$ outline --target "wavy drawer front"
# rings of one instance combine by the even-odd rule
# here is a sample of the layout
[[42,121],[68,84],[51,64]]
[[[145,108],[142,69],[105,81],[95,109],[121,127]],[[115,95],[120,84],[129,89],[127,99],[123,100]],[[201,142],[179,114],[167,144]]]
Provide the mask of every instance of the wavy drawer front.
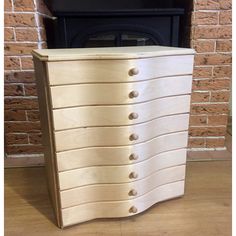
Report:
[[[188,132],[187,131],[164,135],[153,139],[144,143],[137,144],[133,146],[111,147],[99,147],[87,148],[72,150],[56,153],[58,168],[59,171],[63,171],[71,169],[86,167],[90,166],[109,165],[120,165],[131,164],[142,161],[146,159],[166,151],[170,151],[173,150],[187,147]],[[132,154],[135,154],[135,159],[132,159]]]
[[[123,201],[98,202],[85,204],[69,208],[62,209],[63,226],[67,226],[73,224],[98,218],[107,218],[122,217],[134,215],[144,211],[156,203],[169,199],[176,197],[182,196],[184,193],[184,181],[180,181],[173,183],[164,185],[157,188],[147,194],[135,199]],[[133,205],[137,208],[137,212],[135,213],[130,212],[130,207],[131,209]]]
[[[112,183],[123,183],[130,182],[144,178],[159,170],[169,167],[185,164],[186,158],[186,150],[177,150],[175,151],[167,152],[156,156],[142,162],[136,163],[132,165],[114,166],[98,166],[88,167],[61,172],[59,174],[59,182],[60,190],[64,190],[85,185],[95,184]],[[131,176],[134,173],[138,175],[135,177]]]
[[[118,60],[92,60],[70,61],[50,62],[47,64],[49,76],[49,81],[50,85],[55,85],[72,84],[81,83],[122,82],[129,82],[145,80],[154,78],[158,77],[183,75],[188,74],[192,74],[193,60],[193,55],[183,55],[181,56],[165,56],[161,57],[144,59]],[[135,67],[135,71],[133,70]]]
[[[125,83],[94,84],[79,84],[73,85],[55,86],[51,87],[52,104],[53,108],[62,108],[74,106],[96,105],[123,104],[128,104],[147,101],[162,97],[178,95],[187,94],[191,93],[192,80],[192,76],[188,75],[187,76],[169,77],[160,78],[148,81],[141,82]],[[171,85],[175,84],[175,86]]]
[[113,127],[101,127],[83,128],[60,131],[55,131],[55,142],[57,152],[67,150],[87,147],[110,146],[115,146],[130,145],[146,141],[156,137],[162,135],[175,132],[184,131],[188,129],[189,114],[183,114],[179,115],[169,116],[159,118],[152,121],[141,124],[131,126]]
[[[133,105],[109,106],[92,106],[69,108],[53,110],[54,129],[59,130],[91,126],[118,126],[135,124],[147,121],[158,117],[175,114],[189,112],[190,106],[190,95],[185,95],[181,96],[162,98],[155,100],[143,103]],[[133,116],[135,113],[138,117]]]
[[92,185],[75,188],[68,190],[62,191],[60,192],[61,198],[61,202],[62,208],[72,207],[73,206],[87,203],[91,202],[106,201],[119,201],[123,200],[132,199],[141,196],[162,185],[182,180],[185,178],[185,165],[181,165],[160,170],[145,178],[140,180],[129,183],[121,184],[106,184]]

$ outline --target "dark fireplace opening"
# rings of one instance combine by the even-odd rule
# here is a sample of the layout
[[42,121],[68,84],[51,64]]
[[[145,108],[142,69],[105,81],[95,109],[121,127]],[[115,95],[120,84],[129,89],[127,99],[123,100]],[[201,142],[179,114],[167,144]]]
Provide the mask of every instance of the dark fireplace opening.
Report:
[[187,46],[185,42],[189,32],[187,27],[188,15],[188,10],[191,6],[190,1],[184,0],[167,0],[163,1],[145,0],[134,0],[126,1],[122,0],[118,1],[110,0],[66,0],[68,1],[60,0],[55,1],[51,0],[45,0],[45,2],[52,13],[53,18],[45,18],[44,22],[46,30],[48,48],[70,48],[93,47],[105,47],[136,46],[158,45],[167,46]]

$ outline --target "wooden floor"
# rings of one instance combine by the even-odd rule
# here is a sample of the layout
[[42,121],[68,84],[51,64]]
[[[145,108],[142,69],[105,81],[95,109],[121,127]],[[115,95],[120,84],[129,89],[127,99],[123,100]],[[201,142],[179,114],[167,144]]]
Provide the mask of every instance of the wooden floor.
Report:
[[92,221],[61,230],[55,226],[51,206],[48,197],[44,172],[44,167],[22,168],[5,169],[5,236],[56,236],[60,235],[67,236],[123,236],[196,236],[231,236],[231,161],[214,161],[206,162],[188,162],[187,168],[186,187],[186,193],[184,197],[157,204],[142,214],[130,218],[126,218],[111,220],[98,220]]

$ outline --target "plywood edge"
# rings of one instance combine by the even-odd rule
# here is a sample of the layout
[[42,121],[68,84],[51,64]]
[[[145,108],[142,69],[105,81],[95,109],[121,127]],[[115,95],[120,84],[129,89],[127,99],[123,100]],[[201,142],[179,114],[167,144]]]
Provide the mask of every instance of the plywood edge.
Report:
[[194,49],[188,48],[167,47],[161,46],[141,46],[137,47],[117,47],[95,48],[85,48],[53,49],[38,49],[32,51],[33,56],[37,57],[40,61],[57,61],[80,60],[93,60],[100,59],[98,60],[105,59],[103,60],[110,59],[135,59],[156,57],[163,56],[189,55],[194,55],[195,53]]
[[46,170],[48,178],[49,190],[50,195],[56,218],[57,224],[60,228],[62,226],[62,222],[60,196],[58,192],[59,186],[58,174],[56,162],[55,149],[53,134],[52,118],[52,114],[50,110],[51,105],[50,102],[50,97],[47,79],[47,71],[45,63],[40,61],[36,56],[33,59],[35,67],[35,74],[39,101],[40,119],[43,137],[43,141],[45,153],[44,157],[45,157]]

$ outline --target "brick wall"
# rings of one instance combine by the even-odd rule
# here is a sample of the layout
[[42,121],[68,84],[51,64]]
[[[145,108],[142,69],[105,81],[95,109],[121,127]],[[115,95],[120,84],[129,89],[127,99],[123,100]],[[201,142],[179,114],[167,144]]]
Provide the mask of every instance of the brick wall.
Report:
[[42,154],[41,135],[36,88],[35,83],[31,53],[33,49],[46,47],[45,38],[45,32],[42,21],[42,17],[50,14],[41,1],[29,0],[5,0],[4,9],[5,15],[4,13],[5,26],[4,30],[5,50],[4,64],[5,72],[5,151],[8,157]]
[[[193,149],[197,148],[202,150],[207,149],[216,148],[220,149],[224,147],[228,111],[229,91],[231,79],[231,1],[227,0],[194,0],[194,7],[191,17],[191,35],[190,39],[191,47],[195,48],[197,52],[195,59],[193,88],[191,112],[189,147]],[[41,0],[5,0],[5,149],[6,153],[9,158],[13,157],[42,155],[41,135],[39,117],[37,96],[34,77],[31,53],[32,49],[46,47],[45,38],[45,34],[41,17],[50,15]]]
[[197,148],[202,150],[215,148],[220,149],[224,148],[225,144],[225,138],[228,115],[228,110],[231,80],[231,72],[232,48],[231,44],[232,30],[231,26],[232,22],[231,0],[194,0],[194,7],[191,19],[191,46],[195,49],[197,53],[195,57],[194,75],[192,99],[190,126],[190,130],[189,147],[194,149]]

